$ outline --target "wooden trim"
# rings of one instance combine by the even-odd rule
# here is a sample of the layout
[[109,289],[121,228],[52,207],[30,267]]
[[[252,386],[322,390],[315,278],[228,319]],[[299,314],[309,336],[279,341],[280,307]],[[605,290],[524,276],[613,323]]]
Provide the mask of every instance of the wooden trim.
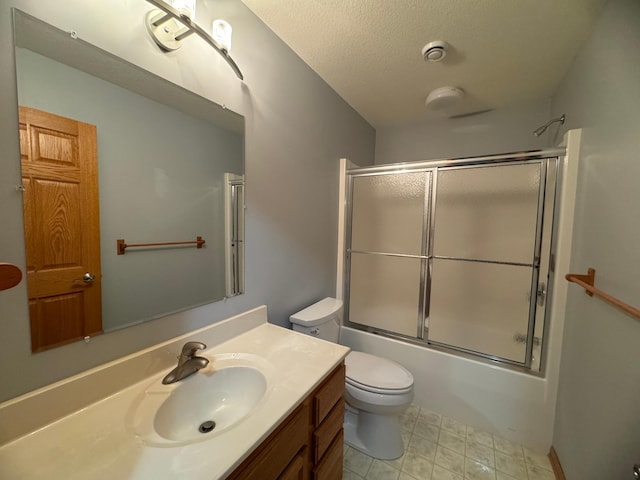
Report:
[[602,298],[608,302],[634,316],[640,319],[640,309],[635,308],[604,292],[594,286],[595,280],[595,269],[589,267],[587,275],[569,273],[565,277],[567,281],[575,283],[579,285],[585,289],[587,295],[591,296],[595,295]]
[[566,480],[566,478],[561,465],[558,455],[553,446],[551,446],[548,456],[555,476],[556,480]]

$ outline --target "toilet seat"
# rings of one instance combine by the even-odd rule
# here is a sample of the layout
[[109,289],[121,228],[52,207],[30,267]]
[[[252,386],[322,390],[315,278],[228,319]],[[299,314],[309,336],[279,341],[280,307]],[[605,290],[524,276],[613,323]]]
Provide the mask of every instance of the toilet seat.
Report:
[[361,390],[373,393],[384,395],[401,395],[405,394],[409,392],[413,389],[413,385],[404,389],[388,389],[378,388],[362,384],[349,378],[345,378],[345,383]]
[[412,390],[414,381],[412,374],[402,366],[390,360],[372,355],[362,352],[352,351],[347,356],[345,360],[346,368],[346,383],[351,385],[356,388],[373,393],[388,395],[400,395],[405,394]]

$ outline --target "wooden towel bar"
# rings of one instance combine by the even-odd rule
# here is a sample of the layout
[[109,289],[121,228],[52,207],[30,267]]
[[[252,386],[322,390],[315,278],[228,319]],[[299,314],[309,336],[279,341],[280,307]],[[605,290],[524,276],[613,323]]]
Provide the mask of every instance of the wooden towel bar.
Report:
[[587,275],[579,274],[568,274],[564,277],[570,282],[576,283],[585,289],[587,294],[591,296],[595,295],[602,298],[608,302],[637,317],[640,318],[640,310],[631,306],[608,294],[594,287],[596,270],[589,267]]
[[117,255],[124,255],[127,248],[138,247],[154,247],[165,246],[184,245],[195,244],[197,248],[202,248],[205,241],[201,236],[197,236],[196,241],[176,242],[153,243],[137,244],[127,244],[124,239],[117,239]]

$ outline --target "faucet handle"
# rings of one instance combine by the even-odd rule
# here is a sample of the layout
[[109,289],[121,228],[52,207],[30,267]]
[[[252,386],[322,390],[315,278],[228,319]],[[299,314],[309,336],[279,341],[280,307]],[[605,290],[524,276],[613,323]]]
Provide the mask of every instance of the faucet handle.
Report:
[[201,342],[192,341],[184,344],[182,348],[181,356],[192,357],[195,355],[198,350],[202,350],[208,348],[205,344]]

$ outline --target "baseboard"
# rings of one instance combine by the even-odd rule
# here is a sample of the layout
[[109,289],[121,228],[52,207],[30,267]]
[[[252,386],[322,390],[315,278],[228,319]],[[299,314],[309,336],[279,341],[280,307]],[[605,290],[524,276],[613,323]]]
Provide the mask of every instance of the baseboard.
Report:
[[552,445],[548,454],[548,457],[550,461],[556,480],[567,480],[564,473],[558,456],[556,450]]

